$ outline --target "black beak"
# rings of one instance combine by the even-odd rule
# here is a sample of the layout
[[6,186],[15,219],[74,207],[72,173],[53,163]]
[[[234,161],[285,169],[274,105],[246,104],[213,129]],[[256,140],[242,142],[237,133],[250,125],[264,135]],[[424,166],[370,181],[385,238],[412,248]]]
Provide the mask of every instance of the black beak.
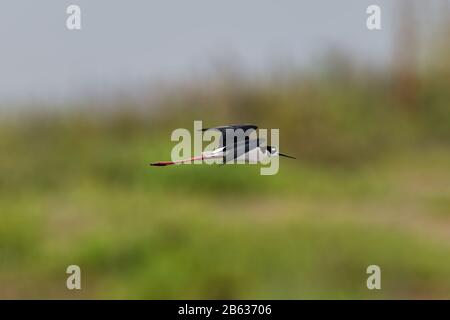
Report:
[[291,156],[280,153],[279,152],[279,156],[288,157],[286,158],[296,159],[296,158]]

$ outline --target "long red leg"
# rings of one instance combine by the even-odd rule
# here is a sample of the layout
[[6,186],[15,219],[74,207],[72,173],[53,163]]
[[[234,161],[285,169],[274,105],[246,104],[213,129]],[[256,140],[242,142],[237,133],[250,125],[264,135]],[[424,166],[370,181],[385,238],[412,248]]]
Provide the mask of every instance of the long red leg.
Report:
[[149,165],[154,166],[165,166],[177,164],[180,164],[193,161],[196,160],[202,160],[205,158],[202,156],[197,156],[199,157],[195,157],[188,159],[181,160],[175,161],[165,161],[152,163]]

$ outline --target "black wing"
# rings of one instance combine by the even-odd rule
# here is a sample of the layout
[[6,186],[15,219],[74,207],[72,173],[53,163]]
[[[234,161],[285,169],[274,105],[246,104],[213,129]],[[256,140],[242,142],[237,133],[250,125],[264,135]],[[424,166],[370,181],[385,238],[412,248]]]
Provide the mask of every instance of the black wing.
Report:
[[219,147],[223,147],[229,144],[230,146],[240,142],[241,141],[249,140],[251,133],[255,132],[258,127],[256,125],[248,124],[244,124],[240,125],[235,125],[223,126],[211,128],[203,128],[202,131],[213,130],[220,131],[221,135],[219,145]]
[[247,153],[252,150],[258,147],[265,146],[265,140],[263,139],[246,139],[231,145],[226,146],[224,150],[223,163],[226,163],[234,160],[242,155]]

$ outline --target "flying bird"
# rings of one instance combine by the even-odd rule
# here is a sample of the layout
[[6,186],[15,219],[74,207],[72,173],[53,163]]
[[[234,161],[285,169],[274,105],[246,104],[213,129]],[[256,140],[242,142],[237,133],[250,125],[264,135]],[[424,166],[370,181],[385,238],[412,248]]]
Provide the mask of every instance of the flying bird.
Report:
[[152,163],[149,165],[156,166],[163,166],[186,163],[189,163],[196,160],[215,159],[221,159],[221,163],[224,164],[236,161],[240,162],[244,161],[247,163],[258,163],[271,157],[281,156],[294,159],[296,158],[279,152],[274,146],[265,146],[265,140],[257,138],[251,140],[250,135],[259,127],[249,124],[245,124],[243,125],[233,125],[210,128],[203,128],[202,131],[213,130],[220,132],[219,146],[212,151],[204,151],[201,155],[187,159],[172,161],[164,161]]

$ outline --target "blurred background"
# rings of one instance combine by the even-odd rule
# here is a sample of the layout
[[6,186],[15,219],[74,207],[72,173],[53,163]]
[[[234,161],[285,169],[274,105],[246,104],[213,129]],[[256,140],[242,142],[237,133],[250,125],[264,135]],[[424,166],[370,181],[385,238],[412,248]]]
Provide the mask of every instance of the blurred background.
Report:
[[[445,0],[417,1],[330,1],[270,0],[188,1],[37,1],[6,0],[0,14],[0,298],[72,298],[285,299],[380,299],[450,298],[450,2]],[[278,175],[261,177],[258,165],[234,166],[185,165],[163,168],[148,167],[149,162],[169,159],[174,144],[169,137],[175,128],[192,129],[194,119],[209,127],[237,123],[253,123],[262,128],[280,128],[280,149],[298,160],[281,159]],[[82,30],[66,30],[66,9],[71,3],[81,6]],[[66,267],[73,264],[81,266],[82,291],[66,289]],[[368,290],[366,268],[373,263],[382,267],[382,290]],[[368,31],[366,9],[371,3],[381,6],[381,31]]]

